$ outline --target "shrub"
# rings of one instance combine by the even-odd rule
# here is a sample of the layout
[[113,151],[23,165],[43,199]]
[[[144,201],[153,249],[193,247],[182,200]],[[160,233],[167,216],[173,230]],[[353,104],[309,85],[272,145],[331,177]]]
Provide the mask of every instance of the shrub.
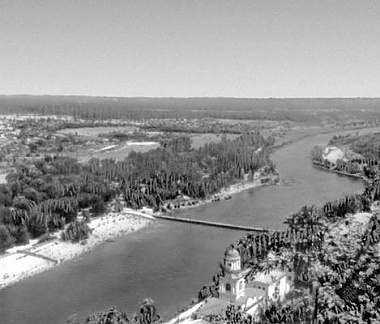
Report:
[[95,201],[97,199],[94,199],[95,196],[91,194],[87,193],[83,193],[79,195],[78,200],[78,207],[81,209],[87,208],[91,206],[91,202]]
[[125,324],[130,323],[126,312],[122,312],[118,310],[117,310],[114,306],[107,311],[98,312],[87,317],[84,323],[95,324],[111,323],[114,324]]
[[53,236],[49,234],[51,233],[46,233],[42,235],[38,238],[38,243],[41,243],[53,240],[56,238]]
[[28,244],[29,242],[29,234],[26,226],[25,225],[17,226],[8,225],[7,228],[9,232],[13,237],[16,241],[14,242],[17,244]]
[[2,225],[0,227],[0,252],[4,252],[7,249],[13,246],[15,239],[10,233],[6,226]]
[[107,211],[107,206],[106,204],[101,197],[96,197],[96,200],[92,202],[92,206],[90,210],[94,215],[98,215],[103,214]]
[[61,239],[64,241],[70,241],[74,243],[77,243],[87,239],[92,230],[89,227],[85,222],[78,221],[74,221],[69,224],[65,230],[61,235]]
[[31,234],[32,238],[36,238],[46,233],[46,229],[44,225],[36,220],[35,218],[31,218],[28,225],[29,233]]

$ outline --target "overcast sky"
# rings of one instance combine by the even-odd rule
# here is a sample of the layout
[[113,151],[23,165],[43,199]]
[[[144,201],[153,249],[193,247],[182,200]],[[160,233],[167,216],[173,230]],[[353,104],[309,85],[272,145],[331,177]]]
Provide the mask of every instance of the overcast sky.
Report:
[[366,0],[161,0],[0,0],[0,94],[50,94],[106,96],[186,97],[380,97],[380,1]]

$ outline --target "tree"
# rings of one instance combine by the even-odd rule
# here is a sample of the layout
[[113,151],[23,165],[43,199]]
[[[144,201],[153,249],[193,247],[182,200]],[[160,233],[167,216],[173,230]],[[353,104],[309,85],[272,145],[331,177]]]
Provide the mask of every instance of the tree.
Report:
[[139,313],[135,316],[135,319],[138,323],[143,324],[150,324],[155,323],[159,321],[161,317],[156,311],[153,300],[151,299],[145,299],[139,309]]
[[[93,314],[87,317],[84,323],[82,324],[126,324],[130,323],[126,312],[122,312],[116,309],[118,308],[114,307],[111,307],[108,311],[104,311]],[[76,320],[75,317],[74,320]]]
[[69,240],[74,243],[77,243],[87,239],[92,231],[86,222],[75,221],[70,223],[61,235],[62,240],[67,241]]
[[6,226],[2,225],[0,225],[0,252],[2,253],[7,249],[11,247],[12,247],[15,242],[15,238],[11,235]]

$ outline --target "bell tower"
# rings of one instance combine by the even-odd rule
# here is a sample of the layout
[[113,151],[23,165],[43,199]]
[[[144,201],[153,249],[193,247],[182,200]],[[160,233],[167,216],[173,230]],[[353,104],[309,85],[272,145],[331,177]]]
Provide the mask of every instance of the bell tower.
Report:
[[235,249],[230,249],[225,252],[224,260],[222,266],[224,272],[224,276],[219,279],[219,299],[229,300],[231,302],[236,302],[240,297],[244,296],[245,288],[244,272],[241,268],[241,258],[239,252]]

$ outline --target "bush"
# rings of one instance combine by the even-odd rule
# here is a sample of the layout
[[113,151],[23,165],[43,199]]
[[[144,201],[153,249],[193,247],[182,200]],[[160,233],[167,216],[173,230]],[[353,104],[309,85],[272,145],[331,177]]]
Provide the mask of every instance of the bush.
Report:
[[92,202],[96,200],[94,195],[86,193],[83,193],[79,195],[78,200],[78,206],[80,209],[84,209],[90,207]]
[[61,239],[64,241],[70,241],[74,243],[77,243],[87,239],[92,230],[89,227],[85,222],[75,221],[76,222],[71,222],[65,230],[61,235]]
[[117,324],[125,324],[130,323],[126,312],[123,312],[119,311],[114,307],[113,307],[107,311],[98,312],[89,316],[86,318],[85,322],[81,323],[98,324],[108,323]]
[[13,246],[15,241],[16,241],[14,237],[11,235],[6,226],[2,225],[0,227],[0,252],[4,252],[7,249]]
[[104,214],[107,210],[107,206],[103,199],[100,197],[96,197],[96,200],[92,202],[92,206],[90,210],[95,216],[97,215]]
[[26,226],[25,225],[17,226],[8,225],[7,227],[10,234],[14,237],[16,241],[14,242],[17,244],[28,244],[29,242],[29,234]]
[[28,225],[29,233],[31,234],[32,238],[36,238],[46,233],[46,229],[44,225],[36,220],[35,218],[31,218]]
[[56,238],[49,233],[46,233],[42,235],[38,238],[38,243],[41,243],[53,240]]

